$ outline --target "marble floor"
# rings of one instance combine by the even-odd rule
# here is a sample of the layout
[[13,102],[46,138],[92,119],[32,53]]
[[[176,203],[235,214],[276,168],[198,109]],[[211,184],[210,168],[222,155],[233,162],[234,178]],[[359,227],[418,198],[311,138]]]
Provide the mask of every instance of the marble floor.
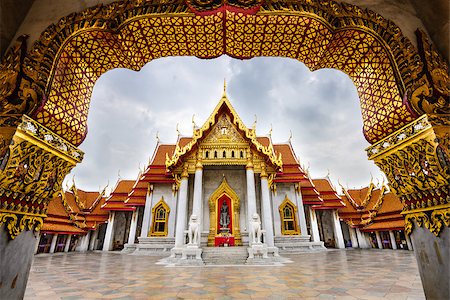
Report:
[[44,255],[36,256],[31,270],[25,299],[211,299],[425,299],[414,255],[411,251],[379,250],[333,250],[317,253],[308,253],[288,256],[292,262],[281,266],[245,266],[167,267],[155,264],[160,258],[154,257],[97,252]]

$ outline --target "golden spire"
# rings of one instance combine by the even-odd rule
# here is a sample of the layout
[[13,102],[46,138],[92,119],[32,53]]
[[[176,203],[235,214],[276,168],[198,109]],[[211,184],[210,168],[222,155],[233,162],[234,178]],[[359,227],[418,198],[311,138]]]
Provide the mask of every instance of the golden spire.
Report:
[[223,97],[226,97],[226,78],[224,78],[223,93]]
[[290,143],[291,143],[293,135],[292,132],[292,130],[290,130],[290,135],[288,141]]
[[256,131],[257,117],[256,113],[255,116],[254,114],[255,118],[253,125],[252,124],[253,131]]
[[273,129],[272,122],[270,125],[269,136],[272,137],[272,133]]
[[156,141],[158,145],[160,143],[159,132],[158,130],[156,133]]

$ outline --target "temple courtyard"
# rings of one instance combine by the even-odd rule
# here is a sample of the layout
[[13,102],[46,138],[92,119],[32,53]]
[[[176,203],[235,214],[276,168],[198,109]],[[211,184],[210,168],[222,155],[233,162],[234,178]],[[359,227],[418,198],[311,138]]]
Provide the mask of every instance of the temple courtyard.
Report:
[[193,267],[174,267],[157,264],[161,257],[128,255],[115,252],[102,252],[43,254],[35,256],[24,299],[192,299],[420,299],[425,299],[416,261],[413,252],[409,251],[351,249],[353,250],[333,250],[284,256],[292,262],[277,266],[215,266]]

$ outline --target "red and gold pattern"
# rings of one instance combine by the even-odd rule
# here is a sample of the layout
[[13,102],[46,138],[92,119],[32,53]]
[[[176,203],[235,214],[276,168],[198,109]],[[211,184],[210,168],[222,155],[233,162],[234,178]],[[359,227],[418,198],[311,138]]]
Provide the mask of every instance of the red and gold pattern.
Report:
[[[416,52],[409,41],[401,35],[399,28],[375,13],[347,4],[339,4],[332,1],[299,1],[294,3],[287,1],[266,1],[257,12],[241,12],[231,7],[240,8],[259,6],[258,1],[192,1],[186,2],[174,0],[166,3],[148,2],[116,2],[105,6],[101,5],[65,18],[48,28],[35,45],[26,61],[40,71],[40,84],[46,86],[42,106],[34,117],[39,121],[76,145],[82,142],[87,132],[86,123],[91,93],[97,78],[109,69],[123,67],[138,70],[146,63],[156,58],[170,56],[196,56],[202,58],[213,58],[224,54],[243,59],[258,56],[274,56],[289,57],[302,61],[311,69],[334,68],[344,71],[352,78],[360,96],[365,136],[369,142],[376,142],[414,119],[402,100],[412,81],[409,75],[422,66]],[[188,12],[193,3],[204,4],[208,9],[221,8],[213,14],[199,16]]]

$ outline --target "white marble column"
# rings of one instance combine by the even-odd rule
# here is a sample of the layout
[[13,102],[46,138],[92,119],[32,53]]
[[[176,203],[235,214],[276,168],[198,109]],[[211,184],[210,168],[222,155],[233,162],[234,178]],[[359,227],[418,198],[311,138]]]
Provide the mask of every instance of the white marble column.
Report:
[[84,252],[88,250],[89,244],[91,233],[90,229],[81,239],[81,241],[79,245],[76,249],[76,251]]
[[134,244],[135,242],[136,232],[138,219],[139,207],[135,207],[137,208],[133,211],[130,226],[130,228],[128,240],[128,244]]
[[153,185],[149,185],[147,194],[146,199],[143,217],[143,219],[140,237],[144,238],[148,237],[149,229],[150,229],[151,215],[152,210],[153,194]]
[[344,240],[341,226],[339,218],[338,211],[337,210],[333,210],[331,213],[333,226],[334,234],[336,243],[336,247],[340,249],[344,249],[345,248],[345,244]]
[[89,244],[89,246],[88,250],[92,251],[95,250],[96,243],[98,236],[99,229],[97,228],[91,232],[91,236]]
[[72,240],[72,234],[69,234],[66,240],[65,246],[64,248],[64,252],[69,252],[70,248],[71,238]]
[[[303,204],[302,197],[300,190],[300,186],[299,186],[295,193],[296,197],[297,207],[298,216],[300,228],[300,234],[303,235],[308,235],[306,220],[306,218]],[[297,184],[300,185],[300,183]]]
[[350,226],[348,226],[349,230],[350,237],[352,246],[352,248],[359,248],[358,240],[356,234],[355,229]]
[[381,237],[379,231],[375,231],[376,238],[377,242],[377,245],[379,249],[383,249]]
[[110,211],[108,222],[103,245],[103,251],[111,251],[113,248],[114,227],[115,216],[115,212],[114,211]]
[[410,235],[409,237],[406,233],[405,235],[405,237],[407,244],[408,250],[413,251],[413,247],[411,242]]
[[315,242],[320,242],[320,236],[318,226],[317,218],[315,210],[310,207],[309,210],[309,214],[311,230],[312,241]]
[[360,230],[359,228],[354,229],[356,230],[357,237],[359,246],[361,248],[369,248],[367,244],[367,242],[364,235]]
[[53,234],[50,248],[49,253],[54,253],[55,251],[58,235],[59,234]]
[[397,248],[397,246],[395,238],[394,233],[393,231],[389,231],[389,234],[391,243],[392,249],[396,250]]
[[262,165],[261,180],[261,199],[263,211],[263,221],[265,233],[265,243],[270,247],[274,247],[274,240],[273,223],[271,203],[270,196],[270,192],[268,182],[267,174],[264,165]]
[[[202,223],[203,221],[202,189],[203,190],[202,184],[203,180],[202,176],[203,174],[203,168],[201,160],[200,152],[199,150],[199,154],[197,158],[196,169],[195,171],[194,182],[193,201],[192,214],[197,216],[197,218],[199,225],[200,231],[204,230],[203,229]],[[198,243],[200,246],[201,240],[199,238]]]
[[185,243],[185,236],[187,213],[188,184],[188,179],[189,177],[187,169],[187,165],[185,165],[181,177],[180,186],[178,194],[177,220],[176,224],[175,243],[175,248],[181,248]]
[[247,154],[246,176],[247,192],[247,228],[250,228],[250,223],[252,219],[253,214],[257,212],[256,203],[256,191],[254,173],[253,165],[250,151],[248,151]]

